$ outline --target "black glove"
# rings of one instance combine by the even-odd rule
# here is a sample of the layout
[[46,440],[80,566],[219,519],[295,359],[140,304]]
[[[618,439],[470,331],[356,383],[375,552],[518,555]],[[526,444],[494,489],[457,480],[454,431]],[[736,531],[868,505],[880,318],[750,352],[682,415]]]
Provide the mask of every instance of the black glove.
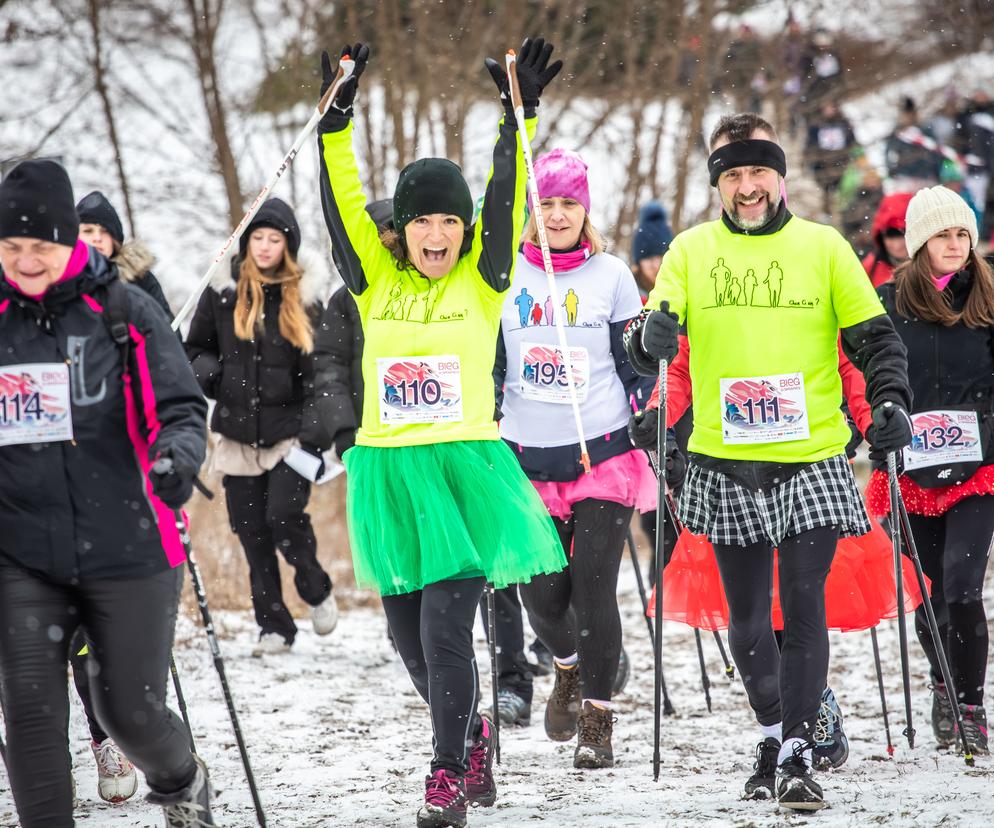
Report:
[[356,433],[354,429],[345,429],[337,433],[334,438],[334,445],[339,458],[343,458],[344,452],[355,445]]
[[[358,85],[358,81],[364,70],[369,56],[369,48],[361,43],[357,43],[352,46],[348,45],[342,48],[341,57],[350,56],[355,62],[353,73],[341,86],[331,104],[330,113],[334,108],[340,114],[350,118],[353,114],[353,105]],[[338,64],[333,65],[328,52],[323,50],[321,59],[322,71],[322,82],[320,92],[321,99],[333,84],[338,72]]]
[[317,447],[302,444],[301,448],[303,451],[320,460],[320,464],[315,473],[315,480],[320,479],[325,472],[325,465],[323,457],[323,452]]
[[175,461],[167,450],[158,455],[149,473],[149,478],[153,492],[163,503],[171,509],[179,509],[191,498],[197,469]]
[[[537,107],[543,90],[562,68],[562,61],[558,60],[550,65],[549,60],[553,50],[553,45],[542,38],[532,39],[526,38],[516,56],[516,73],[523,106],[527,110]],[[513,108],[510,96],[508,77],[504,65],[493,59],[485,58],[485,64],[499,91],[506,108]]]
[[653,451],[657,448],[658,408],[649,408],[633,414],[629,421],[628,430],[631,441],[635,447],[647,451]]
[[671,428],[667,430],[667,446],[664,470],[667,485],[672,489],[679,487],[683,482],[686,476],[687,466],[686,458],[677,446],[675,436]]
[[886,459],[886,454],[896,452],[910,444],[912,437],[912,424],[909,414],[901,405],[888,401],[874,408],[872,415],[873,423],[867,430],[867,439],[871,446],[870,458],[875,460]]
[[659,311],[650,312],[642,326],[640,333],[640,343],[643,350],[648,356],[658,361],[663,360],[670,362],[676,355],[678,351],[678,343],[679,321],[677,316],[669,311],[668,301],[662,301]]

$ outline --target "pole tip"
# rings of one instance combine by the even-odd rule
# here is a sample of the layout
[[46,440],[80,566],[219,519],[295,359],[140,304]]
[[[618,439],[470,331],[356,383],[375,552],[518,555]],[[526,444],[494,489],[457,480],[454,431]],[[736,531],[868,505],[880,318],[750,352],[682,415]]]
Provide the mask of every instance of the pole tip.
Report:
[[585,452],[581,454],[581,462],[584,469],[585,473],[590,474],[592,470],[591,465],[590,458],[588,453]]

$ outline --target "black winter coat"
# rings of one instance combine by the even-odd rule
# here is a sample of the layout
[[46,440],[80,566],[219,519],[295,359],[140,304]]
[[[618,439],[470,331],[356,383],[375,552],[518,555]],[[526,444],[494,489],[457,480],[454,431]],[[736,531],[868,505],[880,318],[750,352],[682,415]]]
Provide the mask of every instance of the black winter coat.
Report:
[[[270,447],[287,438],[298,437],[303,445],[324,451],[332,445],[331,436],[323,421],[330,367],[327,357],[315,352],[305,354],[280,334],[278,322],[282,293],[280,285],[264,285],[264,334],[253,341],[240,340],[234,332],[234,311],[240,260],[232,262],[231,277],[215,282],[202,294],[185,341],[186,352],[204,394],[217,402],[211,420],[213,430],[236,441],[256,447]],[[319,284],[305,272],[301,286],[301,295],[316,334],[325,308],[318,294]]]
[[12,366],[33,363],[69,364],[73,440],[0,446],[0,561],[13,562],[58,581],[149,577],[169,567],[163,548],[177,549],[178,536],[168,510],[154,498],[138,462],[167,452],[188,466],[199,467],[205,456],[207,406],[183,353],[161,310],[139,289],[125,285],[132,345],[129,363],[138,431],[128,434],[121,350],[111,337],[102,315],[107,285],[118,278],[116,269],[91,249],[89,263],[78,277],[52,285],[41,301],[29,299],[0,277],[0,374],[8,374]]
[[[908,372],[914,400],[914,412],[920,412],[948,408],[969,408],[990,416],[994,409],[994,328],[971,329],[961,323],[948,327],[942,324],[901,316],[896,309],[896,285],[891,280],[878,288],[878,293],[908,351]],[[964,307],[974,279],[970,271],[962,271],[953,277],[945,289],[954,310],[959,311]],[[994,451],[989,448],[984,462],[991,462]]]
[[321,328],[316,338],[315,353],[327,359],[329,382],[326,388],[326,425],[333,439],[343,432],[354,434],[361,423],[364,387],[362,372],[362,358],[364,343],[364,336],[356,302],[344,285],[332,295],[322,321]]

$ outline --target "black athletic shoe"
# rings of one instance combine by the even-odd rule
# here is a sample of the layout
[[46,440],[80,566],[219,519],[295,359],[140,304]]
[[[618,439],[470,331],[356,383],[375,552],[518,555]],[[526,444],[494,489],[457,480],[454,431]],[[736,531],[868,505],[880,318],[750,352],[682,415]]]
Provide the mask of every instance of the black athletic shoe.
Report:
[[931,686],[932,694],[931,722],[934,736],[939,747],[944,748],[951,747],[956,741],[956,717],[948,698],[946,686],[940,682]]
[[989,755],[989,749],[986,713],[983,705],[971,705],[960,703],[959,707],[963,722],[963,732],[972,755]]
[[848,740],[843,730],[843,716],[831,688],[826,688],[823,692],[819,711],[814,730],[813,767],[818,770],[826,770],[839,767],[845,763],[849,754]]
[[628,682],[630,675],[630,662],[627,653],[622,646],[619,656],[619,660],[618,667],[612,691],[612,697],[621,694],[624,690]]
[[796,751],[779,765],[776,770],[776,793],[779,805],[793,810],[812,811],[819,810],[825,807],[823,790],[813,779],[811,773],[800,752]]
[[513,690],[509,688],[502,688],[498,690],[497,711],[501,725],[514,726],[530,726],[531,704]]
[[159,805],[163,807],[166,828],[208,828],[215,825],[211,812],[211,789],[206,766],[198,756],[194,756],[196,767],[195,776],[186,788],[173,793],[165,794],[151,790],[146,796],[146,801],[154,805]]
[[756,760],[753,765],[754,773],[745,783],[745,794],[744,798],[760,800],[772,799],[775,795],[775,777],[777,765],[777,760],[781,744],[775,737],[767,737],[756,746]]
[[417,828],[464,828],[467,823],[467,800],[464,779],[447,770],[441,769],[426,778],[425,802],[417,814]]

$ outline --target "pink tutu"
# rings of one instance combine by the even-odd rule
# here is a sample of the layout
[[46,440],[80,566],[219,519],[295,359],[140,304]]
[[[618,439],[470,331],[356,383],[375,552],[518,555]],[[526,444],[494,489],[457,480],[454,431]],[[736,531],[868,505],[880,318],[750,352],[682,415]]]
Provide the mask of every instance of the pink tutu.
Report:
[[571,517],[573,504],[586,499],[598,499],[635,507],[643,513],[655,510],[657,505],[657,480],[645,453],[640,450],[632,450],[593,466],[590,474],[582,474],[577,480],[566,482],[532,481],[549,512],[554,517],[565,521]]

